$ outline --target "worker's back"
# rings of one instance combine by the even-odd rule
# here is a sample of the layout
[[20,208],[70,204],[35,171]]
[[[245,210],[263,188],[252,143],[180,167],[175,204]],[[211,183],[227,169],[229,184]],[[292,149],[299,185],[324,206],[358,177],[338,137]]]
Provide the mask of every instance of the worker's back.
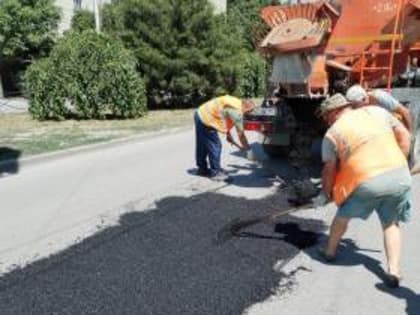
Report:
[[376,106],[368,106],[358,109],[349,111],[343,114],[331,127],[328,131],[326,136],[336,144],[337,154],[339,162],[339,171],[337,175],[334,190],[334,198],[339,205],[362,183],[374,177],[389,171],[403,167],[407,167],[407,161],[398,144],[394,135],[392,127],[392,116],[385,110]]

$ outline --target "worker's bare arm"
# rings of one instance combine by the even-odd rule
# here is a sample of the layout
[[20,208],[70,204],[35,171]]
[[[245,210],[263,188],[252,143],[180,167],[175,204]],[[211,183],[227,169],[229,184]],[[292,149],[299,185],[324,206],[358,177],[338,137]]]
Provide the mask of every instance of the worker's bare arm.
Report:
[[229,130],[226,135],[226,140],[231,144],[235,146],[239,149],[242,150],[248,150],[249,148],[248,142],[246,137],[243,131],[241,131],[237,130],[237,133],[240,143],[237,143],[234,139]]
[[410,133],[412,132],[412,125],[411,116],[409,111],[406,107],[401,104],[400,104],[396,107],[395,112],[401,116],[403,124],[407,128]]
[[237,128],[237,132],[238,136],[242,149],[243,150],[249,150],[250,148],[247,138],[244,131]]
[[395,126],[394,125],[393,130],[394,134],[398,144],[405,156],[408,156],[410,151],[410,134],[407,129],[401,124],[399,124]]
[[336,174],[337,172],[337,163],[336,159],[333,159],[326,162],[325,162],[322,173],[322,185],[324,193],[328,199],[332,199],[332,191]]

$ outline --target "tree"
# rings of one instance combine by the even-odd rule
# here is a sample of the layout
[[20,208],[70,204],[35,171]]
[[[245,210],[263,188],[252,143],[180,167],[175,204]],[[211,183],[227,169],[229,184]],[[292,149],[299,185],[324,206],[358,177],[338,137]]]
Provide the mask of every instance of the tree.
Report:
[[72,18],[71,25],[72,30],[74,31],[81,32],[87,30],[94,30],[95,28],[95,19],[94,14],[90,11],[82,9],[78,9],[75,13]]
[[33,59],[44,55],[50,50],[53,45],[60,16],[58,8],[54,6],[54,0],[0,0],[0,74],[6,65],[21,69],[26,67]]
[[126,47],[133,51],[138,61],[139,70],[145,77],[147,81],[147,92],[150,105],[154,106],[196,105],[203,100],[222,93],[234,93],[238,85],[237,76],[240,70],[243,45],[239,36],[230,29],[224,15],[217,16],[213,15],[212,7],[207,0],[157,0],[153,1],[145,0],[120,0],[104,7],[103,20],[104,31],[113,34],[118,37],[124,42]]
[[243,64],[241,68],[241,76],[239,86],[241,96],[248,97],[259,97],[265,94],[267,75],[267,62],[264,57],[256,52],[255,41],[254,36],[257,29],[266,27],[260,16],[260,11],[264,6],[278,4],[279,1],[265,0],[252,0],[248,1],[236,0],[230,0],[228,3],[228,9],[227,14],[230,28],[235,30],[234,32],[240,36],[245,51]]
[[238,0],[229,0],[228,3],[228,12],[229,20],[233,23],[232,27],[235,27],[242,37],[248,50],[254,50],[254,30],[260,26],[263,22],[260,16],[260,12],[263,7],[271,4],[275,4],[281,1],[263,0],[252,0],[248,1]]

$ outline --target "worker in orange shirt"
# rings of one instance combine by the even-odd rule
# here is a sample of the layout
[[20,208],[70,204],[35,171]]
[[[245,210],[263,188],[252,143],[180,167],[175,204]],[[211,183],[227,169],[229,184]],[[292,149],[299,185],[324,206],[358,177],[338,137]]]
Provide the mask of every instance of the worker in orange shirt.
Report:
[[[196,175],[205,176],[217,181],[224,181],[228,179],[221,166],[221,156],[222,146],[218,133],[225,134],[228,142],[233,144],[250,154],[250,147],[244,131],[243,120],[243,114],[247,113],[253,110],[256,105],[250,100],[242,100],[232,96],[226,95],[208,101],[200,106],[195,113],[196,147],[196,162],[198,169]],[[232,137],[231,130],[235,126],[240,144],[237,144]]]
[[347,228],[350,219],[355,218],[367,219],[373,211],[377,212],[383,228],[384,242],[388,268],[386,275],[386,283],[391,287],[398,287],[401,277],[400,263],[401,251],[401,235],[400,222],[408,221],[411,205],[411,177],[406,160],[410,147],[410,136],[406,128],[394,117],[389,112],[378,106],[363,106],[355,110],[342,94],[337,94],[322,103],[320,113],[325,122],[330,126],[323,140],[322,151],[324,166],[322,174],[323,191],[327,198],[333,200],[339,208],[330,228],[330,233],[327,245],[320,252],[323,258],[328,261],[332,261],[336,255],[338,245]]

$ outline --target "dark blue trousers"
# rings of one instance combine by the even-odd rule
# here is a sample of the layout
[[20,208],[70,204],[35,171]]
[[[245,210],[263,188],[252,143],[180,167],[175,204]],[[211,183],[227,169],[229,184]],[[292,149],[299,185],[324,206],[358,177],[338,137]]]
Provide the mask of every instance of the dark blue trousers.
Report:
[[[210,175],[214,175],[221,170],[221,156],[222,146],[217,130],[213,128],[207,126],[203,124],[197,112],[195,112],[194,118],[195,122],[196,140],[196,164],[199,169],[203,171],[210,171]],[[209,159],[210,169],[208,167],[207,158]]]

